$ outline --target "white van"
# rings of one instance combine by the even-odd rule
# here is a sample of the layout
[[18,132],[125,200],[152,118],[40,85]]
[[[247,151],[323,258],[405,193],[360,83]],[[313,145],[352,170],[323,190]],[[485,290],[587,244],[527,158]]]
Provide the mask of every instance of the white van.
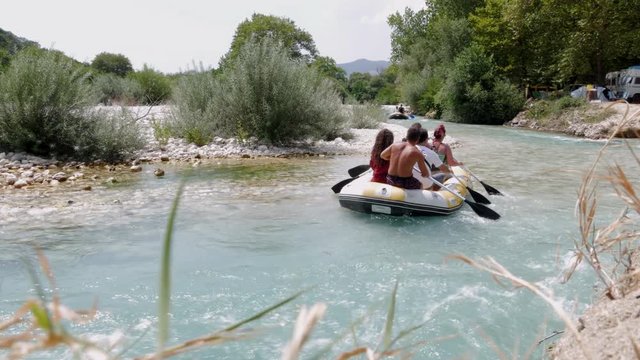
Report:
[[632,68],[621,71],[621,75],[619,88],[618,90],[621,94],[621,98],[625,99],[630,102],[636,103],[640,103],[640,69],[635,68]]

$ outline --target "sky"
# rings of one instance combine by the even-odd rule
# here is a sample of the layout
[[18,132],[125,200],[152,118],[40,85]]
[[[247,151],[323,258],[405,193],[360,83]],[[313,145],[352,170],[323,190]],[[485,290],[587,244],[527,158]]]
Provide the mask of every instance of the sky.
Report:
[[21,37],[38,42],[43,47],[59,50],[80,61],[91,62],[96,55],[102,52],[117,53],[127,56],[135,69],[140,69],[146,64],[159,71],[173,73],[190,69],[201,64],[206,68],[217,67],[218,61],[228,50],[238,24],[256,13],[290,18],[300,28],[311,34],[321,55],[332,57],[339,64],[363,58],[371,60],[388,60],[390,56],[390,29],[386,22],[387,16],[406,7],[416,10],[424,6],[424,0],[234,0],[217,1],[195,0],[110,0],[106,1],[82,0],[4,0],[0,12],[0,28]]

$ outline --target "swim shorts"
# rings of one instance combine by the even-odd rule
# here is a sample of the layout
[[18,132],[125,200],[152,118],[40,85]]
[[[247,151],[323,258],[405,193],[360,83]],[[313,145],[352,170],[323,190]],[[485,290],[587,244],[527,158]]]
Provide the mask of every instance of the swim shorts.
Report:
[[421,189],[422,185],[420,181],[413,176],[407,177],[403,177],[391,175],[387,175],[387,183],[390,185],[406,189]]

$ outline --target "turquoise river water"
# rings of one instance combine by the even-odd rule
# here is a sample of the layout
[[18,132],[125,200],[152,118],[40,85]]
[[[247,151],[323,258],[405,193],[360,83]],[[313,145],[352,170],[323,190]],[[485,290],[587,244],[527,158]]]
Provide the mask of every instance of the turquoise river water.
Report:
[[[425,322],[424,326],[401,340],[398,347],[419,344],[412,349],[416,359],[497,358],[496,347],[515,357],[522,356],[534,345],[534,358],[542,357],[547,342],[535,348],[538,339],[564,327],[547,304],[524,289],[515,291],[498,286],[490,276],[458,261],[445,260],[448,254],[464,254],[472,258],[491,256],[516,275],[550,289],[568,312],[579,313],[595,298],[597,281],[590,269],[582,266],[568,284],[561,284],[563,267],[568,263],[579,228],[574,209],[580,179],[604,143],[557,135],[498,127],[447,124],[448,133],[463,145],[454,152],[482,179],[507,196],[491,196],[492,208],[503,216],[499,221],[482,220],[468,207],[449,217],[411,218],[361,214],[341,208],[329,187],[348,176],[346,169],[369,162],[365,155],[301,159],[227,160],[190,170],[189,166],[166,167],[167,176],[159,180],[149,173],[153,168],[112,187],[95,188],[92,192],[5,192],[2,196],[0,227],[0,322],[7,319],[26,299],[36,294],[23,259],[35,259],[34,246],[42,248],[52,265],[62,303],[74,308],[89,308],[97,298],[98,314],[89,325],[69,325],[70,332],[99,338],[121,333],[132,348],[124,356],[128,358],[154,351],[161,245],[169,210],[180,179],[186,177],[187,183],[177,217],[171,270],[173,278],[170,343],[174,344],[226,327],[302,290],[307,290],[301,297],[249,326],[260,333],[245,340],[197,350],[177,357],[181,359],[278,359],[292,333],[299,306],[325,302],[329,308],[304,348],[303,358],[311,358],[333,343],[331,350],[320,358],[335,358],[339,353],[364,345],[374,348],[381,341],[389,299],[395,282],[399,281],[394,332]],[[611,186],[603,180],[600,186],[599,222],[604,223],[614,218],[622,208],[613,195]],[[618,161],[637,179],[637,167],[623,141],[616,141],[607,151],[607,159]],[[32,359],[57,359],[71,356],[63,351],[33,354]],[[437,123],[426,119],[423,124],[432,130]],[[640,152],[640,142],[631,141],[631,147]],[[485,193],[478,182],[474,189]]]

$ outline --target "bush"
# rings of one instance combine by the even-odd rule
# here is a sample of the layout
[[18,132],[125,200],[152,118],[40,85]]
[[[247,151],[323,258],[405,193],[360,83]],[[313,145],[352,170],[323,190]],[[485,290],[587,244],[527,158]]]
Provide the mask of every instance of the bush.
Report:
[[386,117],[385,113],[380,106],[370,103],[366,103],[361,105],[357,104],[351,105],[349,113],[349,127],[359,129],[376,129],[380,123],[385,121]]
[[484,53],[479,46],[471,46],[463,51],[456,59],[440,95],[442,100],[445,112],[445,117],[452,121],[466,123],[489,124],[498,125],[510,120],[517,114],[524,104],[524,99],[517,90],[508,80],[502,79],[495,75],[497,69],[491,58]]
[[218,78],[205,74],[200,74],[181,83],[176,89],[176,101],[177,115],[173,126],[184,134],[186,130],[190,131],[189,136],[203,142],[209,141],[214,134],[222,136],[233,136],[243,139],[251,137],[270,143],[283,143],[310,138],[321,139],[331,139],[345,133],[346,119],[341,110],[341,103],[332,83],[304,64],[290,59],[287,51],[272,39],[266,38],[258,42],[252,41],[243,46],[239,54]]
[[175,105],[170,126],[171,133],[199,146],[209,143],[215,134],[220,131],[218,124],[218,114],[213,101],[213,97],[216,92],[217,85],[216,80],[212,72],[200,69],[200,72],[187,75],[181,78],[174,89],[173,94],[173,101]]
[[542,100],[534,101],[529,107],[528,112],[528,116],[534,119],[539,120],[555,116],[563,112],[568,109],[586,106],[584,99],[578,99],[570,96],[566,96],[555,100]]
[[138,99],[140,103],[151,105],[165,102],[171,95],[171,82],[165,75],[145,65],[142,71],[129,74],[129,77],[137,82],[142,90],[141,91],[141,97]]
[[114,116],[107,116],[94,110],[92,105],[96,103],[85,71],[65,57],[55,52],[36,50],[26,50],[16,55],[7,71],[0,76],[0,148],[9,151],[23,151],[39,155],[59,155],[79,159],[88,159],[98,157],[107,160],[116,160],[142,145],[136,124]]
[[98,75],[93,81],[94,89],[98,98],[98,102],[107,105],[117,104],[126,105],[132,105],[137,103],[139,99],[143,99],[143,92],[139,83],[129,78],[122,78],[112,74],[107,74],[103,75]]

